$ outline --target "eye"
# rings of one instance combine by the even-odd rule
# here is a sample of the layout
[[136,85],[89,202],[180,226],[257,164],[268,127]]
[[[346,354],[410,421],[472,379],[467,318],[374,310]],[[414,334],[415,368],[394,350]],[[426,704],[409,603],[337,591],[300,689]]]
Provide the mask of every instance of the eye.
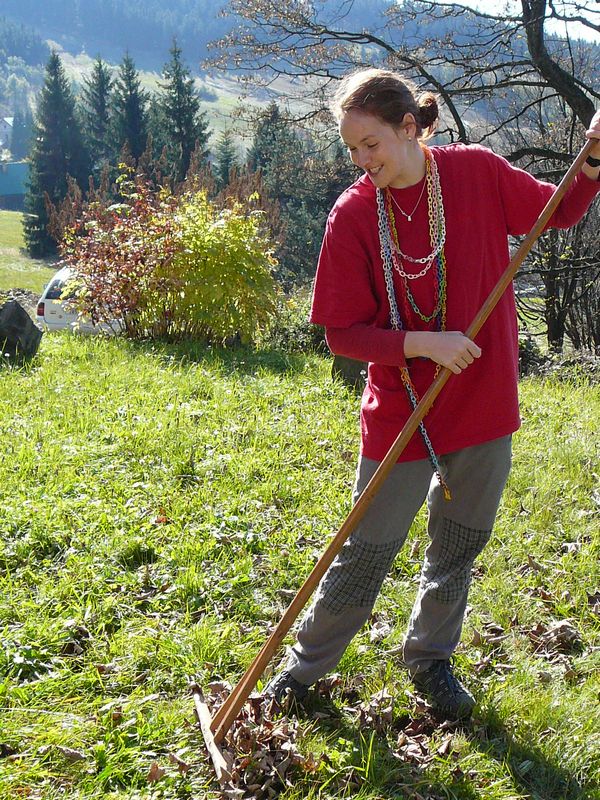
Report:
[[374,144],[369,144],[367,145],[368,149],[373,149],[378,146],[378,143],[372,143]]

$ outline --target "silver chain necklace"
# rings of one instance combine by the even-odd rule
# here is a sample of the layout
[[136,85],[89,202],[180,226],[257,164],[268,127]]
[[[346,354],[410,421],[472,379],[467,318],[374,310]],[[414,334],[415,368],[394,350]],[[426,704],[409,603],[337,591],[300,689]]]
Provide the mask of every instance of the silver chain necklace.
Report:
[[422,189],[420,193],[419,197],[413,209],[409,215],[402,209],[397,201],[391,192],[390,193],[393,202],[396,207],[405,218],[410,222],[418,207],[424,194],[427,182],[424,178]]

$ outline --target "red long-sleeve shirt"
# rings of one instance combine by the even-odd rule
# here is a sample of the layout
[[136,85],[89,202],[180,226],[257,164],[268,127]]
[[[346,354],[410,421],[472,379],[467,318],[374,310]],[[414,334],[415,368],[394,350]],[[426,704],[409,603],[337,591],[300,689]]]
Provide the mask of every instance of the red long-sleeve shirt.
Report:
[[[407,365],[417,391],[421,396],[434,378],[435,364],[426,358],[405,360],[403,351],[404,333],[392,330],[379,241],[375,186],[364,175],[341,195],[329,215],[314,286],[311,321],[325,326],[332,351],[369,362],[368,380],[361,403],[361,451],[366,457],[382,461],[412,410],[397,367]],[[439,170],[446,219],[447,307],[446,331],[465,331],[509,263],[508,235],[528,234],[555,187],[539,181],[485,148],[458,144],[431,148]],[[483,355],[459,375],[452,375],[424,421],[437,454],[447,453],[512,433],[520,426],[517,395],[518,359],[517,325],[513,291],[509,287],[476,338]],[[600,189],[600,184],[579,173],[549,222],[550,226],[567,228],[579,221]],[[424,196],[410,222],[398,211],[395,216],[401,250],[417,258],[430,252],[427,200]],[[432,311],[436,265],[424,276],[409,283],[418,306],[428,315]],[[433,330],[407,306],[401,279],[394,270],[395,294],[405,330]],[[421,183],[409,188],[390,190],[402,209],[412,211],[422,189]],[[398,460],[405,461],[428,457],[418,432]],[[419,268],[409,264],[404,268],[415,273]]]

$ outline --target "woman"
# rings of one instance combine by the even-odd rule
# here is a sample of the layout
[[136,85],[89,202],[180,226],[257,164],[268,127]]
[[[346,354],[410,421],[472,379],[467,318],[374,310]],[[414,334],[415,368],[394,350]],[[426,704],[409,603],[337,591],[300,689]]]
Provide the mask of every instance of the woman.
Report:
[[[508,236],[528,233],[554,190],[481,146],[457,144],[430,148],[424,144],[439,118],[436,97],[428,93],[416,99],[413,89],[392,72],[370,69],[348,76],[336,94],[334,108],[342,138],[354,163],[365,172],[335,203],[327,223],[315,282],[311,321],[325,326],[328,345],[334,353],[369,362],[369,374],[361,405],[361,450],[354,493],[356,501],[440,367],[448,367],[456,376],[449,381],[357,527],[326,574],[303,621],[284,670],[264,690],[280,699],[290,693],[300,700],[314,681],[335,667],[353,636],[368,618],[383,581],[421,505],[427,499],[429,544],[404,644],[404,660],[415,685],[435,709],[450,717],[468,717],[476,701],[453,673],[449,660],[460,638],[473,562],[489,539],[510,466],[512,433],[519,427],[517,391],[518,363],[517,326],[513,290],[506,291],[474,343],[463,334],[509,262]],[[600,140],[550,220],[549,226],[566,228],[579,221],[600,189]],[[600,116],[597,112],[586,136],[600,139]]]

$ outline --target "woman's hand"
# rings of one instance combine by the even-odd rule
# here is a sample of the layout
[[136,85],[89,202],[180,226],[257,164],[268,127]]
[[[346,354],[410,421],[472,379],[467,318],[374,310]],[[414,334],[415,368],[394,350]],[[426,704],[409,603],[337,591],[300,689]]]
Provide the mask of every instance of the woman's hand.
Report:
[[[595,144],[589,152],[589,156],[594,159],[600,159],[600,111],[596,111],[586,132],[586,137],[591,140],[595,140]],[[593,180],[600,180],[600,166],[593,166],[587,162],[582,167],[583,173]]]
[[480,357],[482,352],[478,346],[461,332],[457,331],[448,332],[406,331],[404,343],[405,358],[426,357],[458,374],[468,367],[475,359]]
[[591,154],[594,158],[600,158],[600,111],[596,111],[590,123],[590,125],[586,133],[586,137],[589,139],[595,139],[597,142],[596,146],[592,149]]

